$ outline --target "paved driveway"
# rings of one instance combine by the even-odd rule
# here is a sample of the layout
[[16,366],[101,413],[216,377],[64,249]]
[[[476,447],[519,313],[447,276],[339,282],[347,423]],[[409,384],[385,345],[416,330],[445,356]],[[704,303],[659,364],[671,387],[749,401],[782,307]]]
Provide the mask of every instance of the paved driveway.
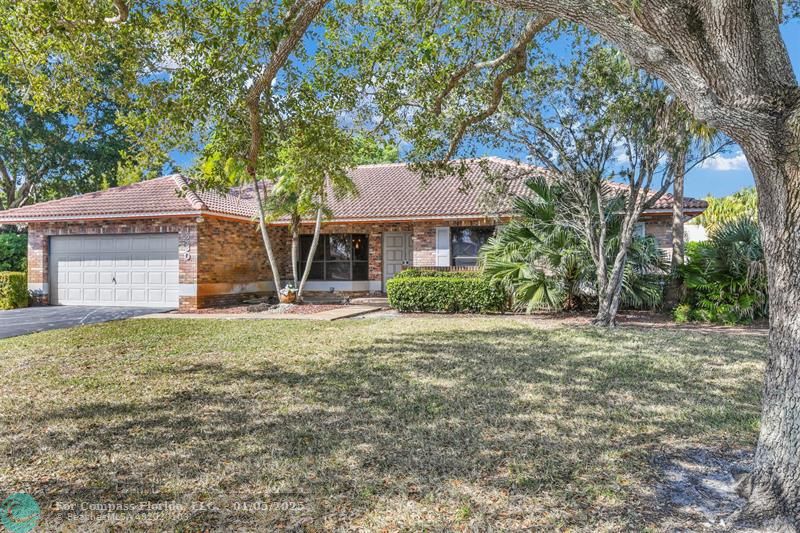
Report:
[[168,309],[160,308],[105,307],[85,306],[42,306],[4,311],[0,311],[0,338],[10,337],[48,330],[73,327],[78,325],[99,323],[129,318],[143,315],[168,311]]

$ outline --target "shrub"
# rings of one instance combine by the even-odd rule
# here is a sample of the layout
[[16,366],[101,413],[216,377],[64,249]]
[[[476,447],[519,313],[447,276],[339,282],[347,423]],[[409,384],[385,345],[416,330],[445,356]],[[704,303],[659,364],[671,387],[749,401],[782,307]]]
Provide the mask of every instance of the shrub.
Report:
[[688,313],[682,313],[682,318],[699,321],[729,324],[744,323],[767,316],[768,308],[766,271],[758,226],[751,220],[743,218],[721,226],[712,233],[710,240],[700,243],[691,243],[686,250],[687,262],[678,271],[686,290],[685,304],[689,309]]
[[418,277],[407,274],[404,278],[396,276],[387,283],[387,293],[390,306],[402,312],[445,312],[450,313],[469,312],[478,313],[501,312],[506,309],[507,297],[500,285],[477,275],[467,275],[447,276],[441,275]]
[[22,272],[0,272],[0,309],[11,309],[28,306],[28,295],[26,274]]
[[26,271],[27,247],[27,235],[16,233],[0,233],[0,271]]
[[686,303],[677,305],[673,311],[673,317],[676,323],[685,323],[691,321],[692,310],[692,306]]
[[403,270],[395,275],[394,278],[402,278],[436,277],[457,278],[474,278],[482,276],[482,271],[478,270],[453,271],[418,268],[411,268],[409,269]]

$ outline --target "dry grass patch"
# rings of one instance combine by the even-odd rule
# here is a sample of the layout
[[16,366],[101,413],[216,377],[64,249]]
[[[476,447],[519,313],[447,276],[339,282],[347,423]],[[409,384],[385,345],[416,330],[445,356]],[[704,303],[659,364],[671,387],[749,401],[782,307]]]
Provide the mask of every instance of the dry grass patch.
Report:
[[[330,323],[257,321],[138,320],[50,332],[0,341],[0,486],[32,492],[44,509],[43,524],[48,530],[66,526],[73,505],[84,529],[105,528],[111,522],[125,528],[261,530],[278,527],[396,529],[527,528],[589,530],[658,529],[667,510],[658,508],[653,488],[659,472],[650,459],[660,450],[692,446],[726,450],[755,444],[765,338],[755,336],[630,329],[606,332],[585,328],[541,329],[523,321],[466,316],[462,319],[359,320]],[[80,510],[94,503],[136,504],[112,517],[104,510]]]

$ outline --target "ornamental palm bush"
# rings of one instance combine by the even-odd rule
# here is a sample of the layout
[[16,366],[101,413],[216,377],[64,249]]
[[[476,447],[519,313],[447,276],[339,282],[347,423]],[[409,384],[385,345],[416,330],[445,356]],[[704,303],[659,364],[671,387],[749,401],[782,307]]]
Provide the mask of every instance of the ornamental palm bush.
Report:
[[[580,223],[569,220],[570,212],[555,201],[560,190],[539,180],[532,180],[527,184],[532,194],[528,197],[517,199],[515,205],[516,218],[485,244],[480,255],[485,275],[504,284],[513,296],[515,306],[530,312],[536,309],[552,309],[577,310],[593,304],[597,298],[597,270],[590,254],[589,248],[579,229]],[[652,237],[636,238],[631,244],[625,266],[621,299],[624,306],[639,308],[654,308],[661,302],[663,291],[663,277],[667,267],[666,257]],[[622,217],[612,214],[608,222],[607,249],[610,255],[617,250]]]
[[693,320],[727,323],[741,323],[768,316],[768,305],[766,269],[759,229],[756,222],[749,217],[744,217],[721,225],[711,234],[709,241],[701,243],[691,243],[687,250],[687,263],[678,271],[686,290],[686,295],[683,303],[676,311],[675,316],[678,321]]

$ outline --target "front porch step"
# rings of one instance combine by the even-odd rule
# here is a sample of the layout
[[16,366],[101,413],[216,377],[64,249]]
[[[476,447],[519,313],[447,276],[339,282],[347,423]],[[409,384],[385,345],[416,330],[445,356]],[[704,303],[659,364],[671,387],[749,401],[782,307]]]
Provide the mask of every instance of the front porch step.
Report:
[[389,307],[388,298],[384,297],[376,296],[366,297],[354,298],[350,300],[350,303],[354,305],[367,305],[385,307]]

